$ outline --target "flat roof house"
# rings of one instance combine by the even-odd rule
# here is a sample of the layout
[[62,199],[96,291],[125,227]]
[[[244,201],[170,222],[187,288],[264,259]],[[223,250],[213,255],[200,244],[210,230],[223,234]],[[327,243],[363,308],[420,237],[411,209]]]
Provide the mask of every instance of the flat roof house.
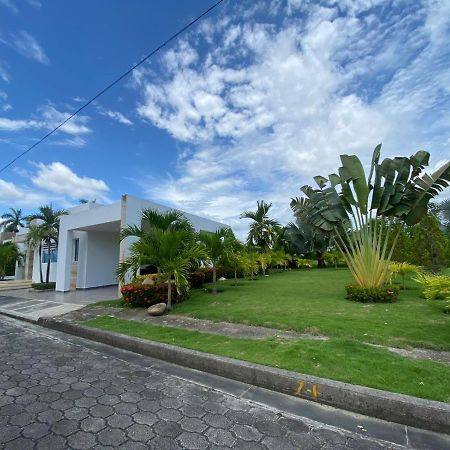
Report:
[[[43,254],[42,269],[45,277],[47,264],[51,264],[50,269],[50,281],[56,282],[56,290],[64,292],[76,289],[85,289],[117,284],[116,271],[118,265],[128,254],[129,247],[135,238],[129,237],[120,242],[119,235],[121,228],[127,225],[141,225],[141,213],[143,209],[150,208],[165,211],[172,209],[146,200],[123,194],[121,201],[108,205],[102,205],[95,203],[82,204],[68,210],[69,215],[61,216],[58,248],[44,249]],[[40,282],[39,269],[40,263],[37,249],[28,249],[25,244],[27,229],[22,229],[14,238],[26,255],[24,266],[16,269],[16,280],[23,279],[30,279],[34,282]],[[196,230],[214,231],[227,225],[209,219],[183,212],[186,218],[190,220]]]

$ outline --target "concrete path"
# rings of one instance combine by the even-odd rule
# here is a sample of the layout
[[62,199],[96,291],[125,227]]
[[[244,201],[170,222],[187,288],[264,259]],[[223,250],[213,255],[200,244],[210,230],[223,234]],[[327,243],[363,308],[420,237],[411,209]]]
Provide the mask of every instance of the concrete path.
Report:
[[402,448],[439,449],[449,448],[450,438],[446,436],[382,421],[330,408],[177,366],[64,334],[43,329],[38,326],[0,317],[0,447],[4,449],[86,449],[91,448],[138,449],[214,449],[229,448],[251,450],[278,449],[398,449]]
[[29,289],[25,289],[9,291],[2,291],[0,294],[0,313],[2,312],[31,320],[36,320],[41,317],[55,317],[82,308],[88,304],[103,300],[110,300],[118,297],[118,293],[117,286],[108,286],[108,287],[92,289],[70,291],[66,293],[51,291],[36,291]]

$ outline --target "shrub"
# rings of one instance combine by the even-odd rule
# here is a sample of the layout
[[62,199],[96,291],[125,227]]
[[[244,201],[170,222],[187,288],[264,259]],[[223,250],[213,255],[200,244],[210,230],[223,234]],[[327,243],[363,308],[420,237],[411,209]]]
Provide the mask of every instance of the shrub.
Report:
[[150,279],[156,282],[158,281],[158,277],[162,279],[165,279],[165,274],[161,274],[159,277],[157,273],[152,274],[138,275],[137,275],[134,280],[134,284],[142,284],[146,279]]
[[424,297],[428,300],[434,300],[440,298],[444,298],[445,296],[450,294],[450,276],[429,274],[422,272],[418,273],[414,280],[415,281],[422,285]]
[[36,290],[55,290],[56,284],[55,282],[51,282],[47,283],[43,282],[45,283],[32,283],[32,288]]
[[312,260],[299,257],[294,257],[294,261],[296,265],[296,267],[301,268],[312,268],[314,264],[314,260],[313,262]]
[[391,275],[390,280],[394,279],[399,275],[402,279],[402,286],[405,290],[405,276],[408,274],[415,273],[419,271],[420,267],[415,265],[404,262],[393,262],[389,264],[389,270]]
[[195,271],[190,273],[188,279],[190,287],[194,289],[197,288],[201,288],[203,285],[205,281],[205,273],[202,269],[198,269]]
[[[121,287],[121,291],[125,304],[134,307],[148,307],[155,304],[163,302],[167,303],[167,293],[168,287],[166,283],[160,283],[152,285],[132,284],[128,284]],[[172,303],[178,303],[185,299],[185,295],[181,295],[177,292],[176,287],[172,284]]]
[[358,285],[347,285],[346,288],[347,295],[346,298],[353,301],[364,303],[392,303],[396,301],[399,293],[399,287],[389,286],[373,287],[365,288]]

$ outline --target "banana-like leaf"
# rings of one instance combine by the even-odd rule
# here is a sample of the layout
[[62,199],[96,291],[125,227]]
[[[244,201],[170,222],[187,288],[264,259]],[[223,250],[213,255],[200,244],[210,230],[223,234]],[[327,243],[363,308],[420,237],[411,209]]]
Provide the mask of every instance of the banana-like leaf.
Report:
[[361,211],[362,214],[366,214],[368,204],[369,188],[366,180],[366,176],[361,162],[357,156],[353,155],[341,155],[342,169],[340,169],[341,178],[343,188],[344,190],[344,183],[352,182],[356,198],[354,200],[353,194],[349,195],[348,192],[348,188],[346,188],[346,192],[342,191],[344,196],[351,204],[350,198],[355,201]]
[[405,194],[405,203],[409,206],[409,211],[405,218],[405,222],[409,225],[413,225],[419,222],[427,212],[428,208],[428,204],[431,199],[435,197],[447,187],[450,185],[450,160],[431,175],[424,174],[422,178],[416,178],[415,187]]

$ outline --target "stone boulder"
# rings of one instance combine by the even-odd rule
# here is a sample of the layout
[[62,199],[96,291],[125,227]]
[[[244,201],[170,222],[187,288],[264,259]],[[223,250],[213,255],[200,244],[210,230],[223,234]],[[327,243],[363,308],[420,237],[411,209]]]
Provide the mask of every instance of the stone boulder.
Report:
[[151,285],[155,284],[153,280],[154,279],[149,278],[145,278],[143,282],[141,283],[144,285]]
[[152,316],[158,316],[163,315],[167,307],[166,303],[159,303],[149,307],[147,310],[148,314]]

